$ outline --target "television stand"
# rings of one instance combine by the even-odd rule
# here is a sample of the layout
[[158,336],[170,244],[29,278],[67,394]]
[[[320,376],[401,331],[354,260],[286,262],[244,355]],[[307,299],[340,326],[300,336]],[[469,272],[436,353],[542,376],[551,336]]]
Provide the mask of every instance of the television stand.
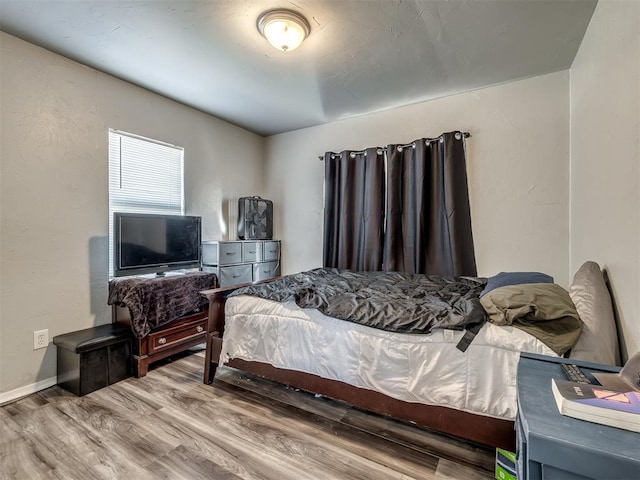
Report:
[[110,282],[109,302],[112,306],[112,322],[129,327],[134,332],[133,351],[134,375],[138,378],[146,376],[150,364],[205,342],[208,322],[208,303],[199,295],[200,290],[217,287],[217,277],[213,274],[194,272],[181,275],[169,275],[165,277],[115,279]]

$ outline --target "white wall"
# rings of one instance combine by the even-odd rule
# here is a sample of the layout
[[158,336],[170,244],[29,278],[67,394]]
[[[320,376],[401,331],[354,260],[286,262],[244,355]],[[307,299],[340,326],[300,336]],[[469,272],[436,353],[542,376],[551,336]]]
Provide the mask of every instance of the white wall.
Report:
[[571,70],[571,244],[570,267],[573,272],[586,260],[595,260],[608,272],[623,340],[623,357],[640,351],[640,153],[639,145],[640,129],[640,1],[599,1]]
[[0,282],[0,396],[56,375],[55,346],[33,352],[33,331],[48,328],[50,336],[109,322],[111,313],[107,305],[108,155],[107,147],[109,127],[180,145],[185,148],[185,188],[187,214],[203,215],[204,240],[223,237],[220,222],[223,199],[262,193],[263,138],[210,116],[79,64],[6,34],[0,33],[1,207]]
[[322,265],[323,198],[323,165],[318,156],[329,150],[359,149],[369,146],[408,142],[418,138],[458,129],[473,134],[466,142],[473,230],[479,275],[491,275],[503,270],[539,270],[553,275],[558,283],[568,286],[569,239],[568,220],[569,154],[569,74],[565,71],[460,94],[409,106],[268,137],[266,141],[267,177],[267,195],[275,202],[275,234],[283,241],[283,267],[286,274]]

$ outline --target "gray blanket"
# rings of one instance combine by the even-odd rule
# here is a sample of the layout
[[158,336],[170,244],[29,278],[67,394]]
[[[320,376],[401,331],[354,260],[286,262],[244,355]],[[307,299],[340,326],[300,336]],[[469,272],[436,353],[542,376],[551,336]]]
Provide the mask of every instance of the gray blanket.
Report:
[[356,272],[332,269],[317,269],[311,271],[290,275],[269,283],[240,288],[229,296],[251,295],[279,302],[294,300],[299,307],[319,309],[325,315],[387,331],[415,334],[427,334],[436,328],[477,331],[487,319],[479,301],[479,294],[486,282],[484,278],[461,277],[456,278],[393,272]]

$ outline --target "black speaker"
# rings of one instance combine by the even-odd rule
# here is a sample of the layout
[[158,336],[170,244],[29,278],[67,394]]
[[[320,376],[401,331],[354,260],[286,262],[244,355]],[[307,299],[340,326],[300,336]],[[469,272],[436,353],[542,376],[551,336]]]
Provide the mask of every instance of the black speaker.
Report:
[[273,203],[269,200],[263,199],[257,195],[250,197],[243,197],[239,199],[238,206],[238,227],[237,231],[239,239],[246,240],[265,240],[272,239],[273,235]]

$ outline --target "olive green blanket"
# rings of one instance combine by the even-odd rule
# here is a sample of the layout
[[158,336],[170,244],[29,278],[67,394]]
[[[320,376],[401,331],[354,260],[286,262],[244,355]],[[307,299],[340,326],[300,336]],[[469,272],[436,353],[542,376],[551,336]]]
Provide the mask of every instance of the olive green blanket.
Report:
[[558,285],[550,283],[539,283],[507,286],[494,289],[479,299],[491,322],[497,325],[511,325],[522,330],[534,336],[551,348],[557,355],[563,355],[576,344],[582,330],[582,323],[567,291]]

